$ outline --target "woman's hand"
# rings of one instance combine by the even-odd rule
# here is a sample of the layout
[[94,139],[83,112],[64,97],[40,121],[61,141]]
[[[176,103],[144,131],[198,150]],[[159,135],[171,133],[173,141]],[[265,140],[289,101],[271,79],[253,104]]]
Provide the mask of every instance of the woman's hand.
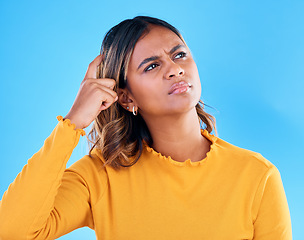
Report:
[[99,55],[90,63],[87,71],[83,81],[82,82],[79,90],[75,100],[69,112],[65,117],[66,118],[76,125],[76,129],[81,129],[85,128],[91,124],[91,123],[97,116],[101,111],[106,109],[118,99],[117,94],[113,89],[115,85],[115,80],[111,79],[97,79],[96,76],[97,67],[100,63],[102,59],[102,55]]

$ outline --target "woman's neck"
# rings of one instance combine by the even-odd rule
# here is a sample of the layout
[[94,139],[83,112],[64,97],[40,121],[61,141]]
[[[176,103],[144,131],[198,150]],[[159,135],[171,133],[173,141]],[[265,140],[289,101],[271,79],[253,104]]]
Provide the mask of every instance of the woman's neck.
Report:
[[199,161],[206,157],[207,153],[210,149],[211,142],[201,135],[200,126],[197,113],[195,107],[194,109],[182,115],[176,116],[170,116],[158,117],[154,119],[149,118],[145,120],[150,132],[151,136],[153,140],[153,148],[158,152],[167,157],[169,156],[176,161],[182,162],[189,159],[194,162]]

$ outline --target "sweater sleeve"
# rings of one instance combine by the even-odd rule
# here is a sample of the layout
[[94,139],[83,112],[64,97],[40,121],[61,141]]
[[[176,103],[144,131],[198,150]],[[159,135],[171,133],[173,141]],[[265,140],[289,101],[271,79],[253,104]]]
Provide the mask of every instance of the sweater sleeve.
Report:
[[291,240],[292,238],[291,221],[287,202],[283,186],[281,179],[280,174],[276,167],[272,165],[270,169],[266,173],[262,179],[259,186],[258,190],[256,194],[255,203],[256,213],[256,218],[254,222],[254,240]]
[[46,139],[43,147],[35,154],[31,158],[4,194],[0,206],[0,239],[53,239],[63,235],[77,228],[85,226],[93,227],[93,223],[90,209],[89,196],[89,192],[84,180],[80,175],[73,171],[65,171],[66,164],[78,142],[81,135],[85,135],[84,131],[79,129],[75,130],[75,125],[71,124],[68,119],[64,120],[58,116],[59,123],[48,138]]

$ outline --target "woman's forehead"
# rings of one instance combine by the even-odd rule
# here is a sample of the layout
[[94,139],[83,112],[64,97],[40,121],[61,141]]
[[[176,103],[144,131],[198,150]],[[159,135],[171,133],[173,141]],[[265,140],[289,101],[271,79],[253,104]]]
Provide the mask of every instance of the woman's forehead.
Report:
[[162,48],[171,45],[169,44],[179,43],[183,43],[183,42],[178,35],[169,29],[161,26],[150,25],[146,32],[137,42],[135,46],[134,51],[139,50],[137,49],[144,50],[154,48]]

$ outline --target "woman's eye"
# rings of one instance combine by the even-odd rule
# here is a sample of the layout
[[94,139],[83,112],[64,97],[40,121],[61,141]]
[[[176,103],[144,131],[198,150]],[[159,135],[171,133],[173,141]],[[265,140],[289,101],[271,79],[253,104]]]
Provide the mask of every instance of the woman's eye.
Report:
[[177,54],[176,54],[174,58],[176,59],[183,58],[187,55],[186,54],[185,52],[181,52]]
[[145,72],[150,71],[158,66],[158,64],[153,64],[149,65],[146,69],[145,67],[145,71],[144,69]]

